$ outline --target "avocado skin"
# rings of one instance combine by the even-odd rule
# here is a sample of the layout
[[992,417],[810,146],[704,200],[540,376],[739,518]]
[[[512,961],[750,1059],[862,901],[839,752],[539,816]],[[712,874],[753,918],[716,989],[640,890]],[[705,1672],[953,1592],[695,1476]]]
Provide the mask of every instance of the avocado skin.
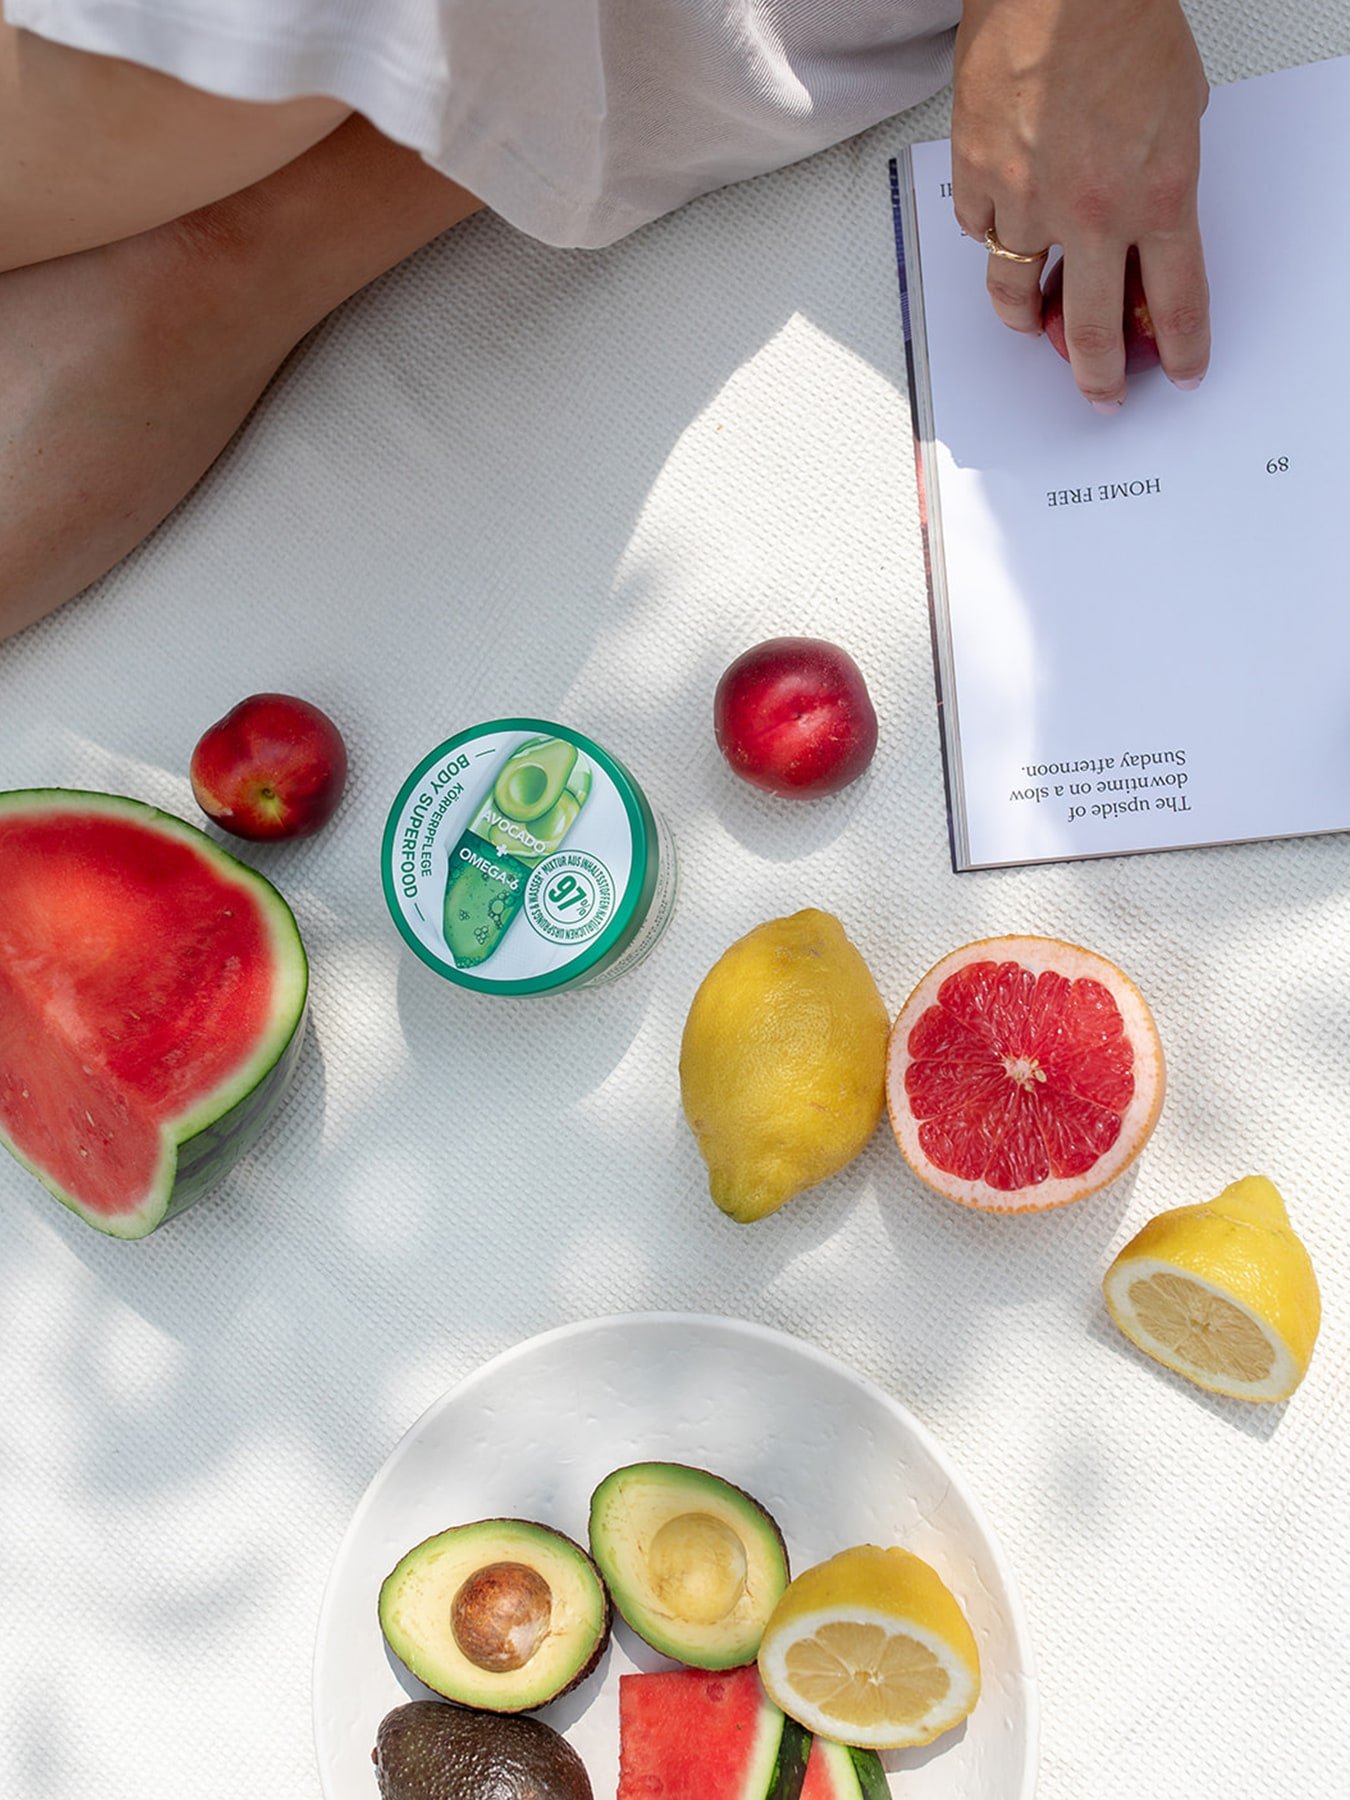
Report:
[[593,1790],[581,1759],[561,1735],[538,1719],[473,1711],[434,1701],[415,1701],[392,1710],[381,1722],[373,1755],[382,1800],[593,1800]]

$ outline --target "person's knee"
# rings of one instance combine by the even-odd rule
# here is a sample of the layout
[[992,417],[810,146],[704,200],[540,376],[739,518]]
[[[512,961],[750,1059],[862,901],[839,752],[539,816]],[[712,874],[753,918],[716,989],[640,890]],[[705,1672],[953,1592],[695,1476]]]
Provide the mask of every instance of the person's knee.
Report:
[[0,24],[0,269],[50,258],[136,234],[244,189],[296,158],[333,130],[350,112],[345,103],[327,96],[307,96],[272,104],[239,101],[195,89],[162,73],[119,59],[92,55]]

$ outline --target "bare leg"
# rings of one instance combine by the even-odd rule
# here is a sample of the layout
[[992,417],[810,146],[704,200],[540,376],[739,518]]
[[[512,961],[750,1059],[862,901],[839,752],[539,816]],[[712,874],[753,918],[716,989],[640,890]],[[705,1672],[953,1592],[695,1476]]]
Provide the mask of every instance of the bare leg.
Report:
[[331,97],[315,96],[273,105],[224,100],[127,61],[71,50],[0,22],[0,269],[7,269],[108,243],[144,231],[253,184],[306,151],[341,123],[349,109]]
[[478,208],[480,202],[354,116],[297,159],[244,191],[137,236],[0,274],[0,639],[11,634],[80,591],[138,544],[191,488],[226,445],[292,347],[338,303]]

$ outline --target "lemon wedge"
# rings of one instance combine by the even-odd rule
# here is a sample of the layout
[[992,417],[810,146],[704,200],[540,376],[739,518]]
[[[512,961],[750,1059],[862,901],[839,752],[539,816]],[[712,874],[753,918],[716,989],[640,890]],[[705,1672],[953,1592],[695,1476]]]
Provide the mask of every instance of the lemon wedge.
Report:
[[788,1585],[766,1625],[758,1657],[761,1680],[772,1701],[811,1732],[854,1746],[878,1749],[925,1745],[967,1716],[979,1698],[980,1674],[977,1644],[958,1602],[929,1563],[902,1549],[864,1545],[850,1548],[799,1575]]
[[1173,1209],[1156,1216],[1125,1246],[1107,1271],[1103,1284],[1108,1312],[1121,1331],[1142,1351],[1209,1391],[1250,1401],[1278,1402],[1292,1394],[1306,1373],[1320,1325],[1320,1294],[1309,1253],[1290,1226],[1284,1202],[1273,1184],[1263,1176],[1248,1176],[1232,1184],[1211,1202]]

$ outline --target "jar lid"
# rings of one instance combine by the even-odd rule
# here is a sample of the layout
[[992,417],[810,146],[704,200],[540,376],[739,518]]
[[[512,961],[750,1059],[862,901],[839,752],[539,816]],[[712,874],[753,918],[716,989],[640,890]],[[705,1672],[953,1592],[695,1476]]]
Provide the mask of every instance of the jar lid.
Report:
[[657,828],[647,800],[628,770],[595,742],[564,725],[532,718],[508,718],[475,725],[450,737],[421,760],[404,783],[388,815],[382,847],[382,882],[387,905],[402,936],[422,961],[459,987],[516,995],[557,991],[593,978],[624,954],[646,919],[658,878]]

